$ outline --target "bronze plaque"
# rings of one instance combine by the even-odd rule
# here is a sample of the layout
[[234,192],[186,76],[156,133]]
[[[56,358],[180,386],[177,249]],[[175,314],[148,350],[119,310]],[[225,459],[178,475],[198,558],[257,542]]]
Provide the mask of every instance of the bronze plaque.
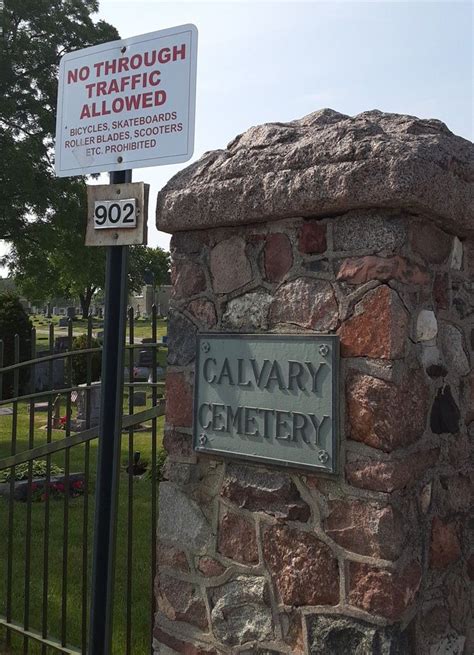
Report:
[[329,473],[335,473],[337,461],[339,339],[333,335],[250,335],[210,333],[198,335],[197,343],[194,419],[194,447],[197,451],[293,467],[317,469]]

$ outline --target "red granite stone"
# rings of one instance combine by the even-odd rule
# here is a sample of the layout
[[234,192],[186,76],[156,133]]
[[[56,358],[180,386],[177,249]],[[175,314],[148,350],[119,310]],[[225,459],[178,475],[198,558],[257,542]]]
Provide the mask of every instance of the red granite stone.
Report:
[[381,505],[363,500],[346,499],[348,500],[331,500],[328,504],[329,514],[325,522],[325,533],[340,545],[350,551],[364,555],[391,560],[395,560],[400,555],[405,540],[406,532],[403,517],[395,509],[388,505]]
[[433,297],[436,309],[438,310],[445,310],[449,309],[450,286],[449,281],[449,275],[446,273],[440,274],[435,275],[433,286]]
[[347,461],[345,468],[346,479],[349,484],[360,488],[389,493],[395,490],[400,489],[417,482],[424,472],[435,464],[438,460],[440,450],[436,448],[399,459],[388,460],[379,460],[371,458],[359,458]]
[[183,621],[191,624],[203,630],[208,628],[206,608],[205,604],[198,591],[192,584],[164,574],[159,575],[158,590],[158,607],[171,621]]
[[464,398],[466,409],[466,414],[465,421],[467,425],[474,420],[474,372],[471,372],[463,382],[464,394]]
[[299,232],[299,242],[298,244],[300,252],[307,254],[319,254],[325,252],[327,247],[326,232],[326,225],[318,221],[310,221],[303,224]]
[[192,423],[193,397],[192,388],[187,381],[184,373],[178,372],[168,372],[166,378],[166,422],[174,426],[181,427],[191,427]]
[[413,603],[419,588],[421,580],[421,568],[418,562],[413,561],[400,572],[379,569],[367,564],[356,562],[349,562],[349,592],[348,597],[349,603],[364,610],[369,613],[382,616],[392,621],[399,620],[407,608]]
[[227,467],[221,490],[221,495],[227,498],[240,508],[255,512],[264,512],[274,517],[305,522],[310,518],[311,512],[307,503],[303,501],[298,490],[289,476],[281,472],[271,471],[235,463],[229,463]]
[[201,327],[208,329],[214,328],[217,323],[217,317],[214,303],[205,299],[196,299],[187,306],[188,311],[197,319]]
[[474,581],[474,553],[468,557],[467,562],[467,570],[470,581]]
[[173,266],[173,296],[176,298],[185,298],[201,292],[206,289],[206,279],[204,271],[201,265],[193,262],[186,262],[176,261]]
[[429,273],[426,269],[419,266],[400,256],[395,256],[387,258],[372,255],[344,260],[339,270],[337,277],[338,281],[345,281],[351,284],[362,284],[372,280],[387,281],[393,279],[409,285],[425,285],[429,283],[430,279]]
[[315,536],[309,533],[290,529],[281,525],[276,525],[265,529],[263,537],[264,557],[282,601],[286,605],[295,606],[324,604],[335,605],[339,603],[339,574],[338,563],[329,547]]
[[396,292],[386,285],[382,285],[368,292],[356,306],[354,315],[343,323],[338,332],[341,342],[341,353],[343,357],[367,357],[381,359],[398,359],[404,356],[405,346],[408,330],[408,316]]
[[198,569],[204,576],[209,577],[213,577],[221,575],[227,569],[222,564],[213,558],[209,557],[200,557],[198,565]]
[[227,557],[241,563],[252,564],[258,563],[258,552],[255,525],[253,521],[247,519],[242,516],[232,512],[227,511],[220,519],[218,534],[218,544],[217,548],[218,552]]
[[440,570],[444,569],[461,557],[461,547],[459,539],[459,526],[456,520],[447,520],[445,521],[438,517],[434,517],[432,523],[430,550],[430,568]]
[[347,377],[346,392],[348,431],[351,439],[388,452],[409,445],[418,439],[424,432],[428,407],[429,392],[421,372],[412,370],[406,373],[399,384],[382,380],[368,375],[356,372]]
[[268,235],[265,243],[264,252],[264,266],[266,279],[272,282],[279,282],[291,268],[293,263],[293,258],[291,242],[285,234],[281,233],[273,233]]
[[166,566],[184,572],[189,572],[189,565],[185,552],[173,546],[159,542],[158,547],[157,558],[158,562],[158,566]]

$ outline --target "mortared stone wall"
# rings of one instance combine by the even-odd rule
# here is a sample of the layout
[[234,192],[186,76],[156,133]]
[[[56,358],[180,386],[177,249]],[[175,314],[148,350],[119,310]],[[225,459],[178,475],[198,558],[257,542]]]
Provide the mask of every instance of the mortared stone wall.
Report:
[[[439,121],[369,111],[353,118],[325,109],[297,121],[258,126],[235,139],[226,150],[209,153],[173,178],[158,196],[157,227],[171,232],[173,299],[169,322],[169,360],[164,445],[168,453],[159,501],[157,601],[154,650],[161,655],[184,654],[405,655],[461,655],[474,652],[473,599],[474,562],[473,471],[474,413],[474,282],[473,145],[454,135]],[[341,341],[340,447],[338,476],[328,476],[194,454],[191,443],[195,336],[200,330],[225,332],[336,333]]]

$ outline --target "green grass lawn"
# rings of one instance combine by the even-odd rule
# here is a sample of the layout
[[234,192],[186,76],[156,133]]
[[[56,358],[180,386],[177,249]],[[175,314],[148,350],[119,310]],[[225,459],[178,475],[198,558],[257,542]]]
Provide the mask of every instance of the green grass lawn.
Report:
[[[37,332],[36,346],[38,351],[44,350],[48,348],[49,340],[49,325],[53,323],[55,336],[65,336],[69,333],[67,327],[60,328],[58,324],[59,320],[59,316],[53,316],[50,320],[43,315],[34,315],[30,317]],[[136,343],[143,338],[150,337],[152,332],[151,323],[151,319],[145,320],[140,318],[134,321],[134,339]],[[80,318],[73,321],[73,335],[76,336],[87,332],[87,327],[88,321]],[[160,318],[157,322],[157,333],[159,339],[167,334],[167,322]],[[92,322],[93,334],[103,329],[104,321],[94,318]],[[127,344],[129,335],[129,326],[127,321]]]
[[[132,622],[132,654],[139,655],[149,653],[151,581],[151,535],[154,528],[151,524],[151,480],[133,480],[133,519],[132,596],[131,600]],[[67,643],[77,647],[81,646],[82,596],[82,577],[84,497],[70,499],[69,506],[68,536]],[[48,613],[49,636],[58,638],[61,634],[61,604],[63,584],[64,499],[50,499]],[[123,469],[120,478],[119,511],[117,530],[117,555],[114,618],[114,655],[123,655],[125,651],[127,566],[127,537],[128,475]],[[43,576],[43,551],[45,528],[45,502],[34,502],[32,506],[32,529],[31,570],[28,582],[30,593],[30,627],[41,632]],[[13,616],[15,622],[22,623],[24,605],[26,528],[27,504],[15,501],[14,506],[13,557]],[[0,614],[5,615],[7,551],[8,503],[2,496],[0,500],[0,524],[3,533],[0,542]],[[17,452],[27,449],[29,417],[27,404],[19,403]],[[10,454],[12,426],[12,416],[0,416],[0,459]],[[134,433],[132,451],[140,451],[142,459],[151,460],[151,431]],[[84,472],[85,444],[70,449],[70,472]],[[46,442],[46,414],[38,412],[35,416],[35,446]],[[92,547],[92,529],[95,497],[92,488],[89,497],[89,519],[87,528],[89,557],[88,578],[90,574]],[[90,443],[90,481],[94,487],[97,462],[97,438]],[[126,465],[129,449],[129,436],[124,433],[122,439],[122,463]],[[13,637],[13,653],[23,653],[23,638]],[[51,461],[64,469],[65,455],[63,451],[52,456]],[[161,446],[164,418],[159,417],[157,447]],[[35,655],[41,653],[41,647],[31,641],[28,652]],[[54,430],[53,440],[64,438],[64,432]],[[0,630],[0,653],[3,636]],[[54,654],[56,650],[49,650],[47,655]],[[152,405],[148,394],[147,406]],[[127,397],[123,405],[127,408]]]

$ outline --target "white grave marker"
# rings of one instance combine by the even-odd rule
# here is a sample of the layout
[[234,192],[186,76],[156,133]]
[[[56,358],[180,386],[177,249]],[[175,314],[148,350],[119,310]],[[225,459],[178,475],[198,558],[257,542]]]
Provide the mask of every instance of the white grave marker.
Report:
[[56,140],[56,174],[61,177],[130,169],[184,162],[190,159],[193,153],[197,50],[197,30],[194,25],[188,24],[122,40],[106,43],[66,54],[60,62]]

